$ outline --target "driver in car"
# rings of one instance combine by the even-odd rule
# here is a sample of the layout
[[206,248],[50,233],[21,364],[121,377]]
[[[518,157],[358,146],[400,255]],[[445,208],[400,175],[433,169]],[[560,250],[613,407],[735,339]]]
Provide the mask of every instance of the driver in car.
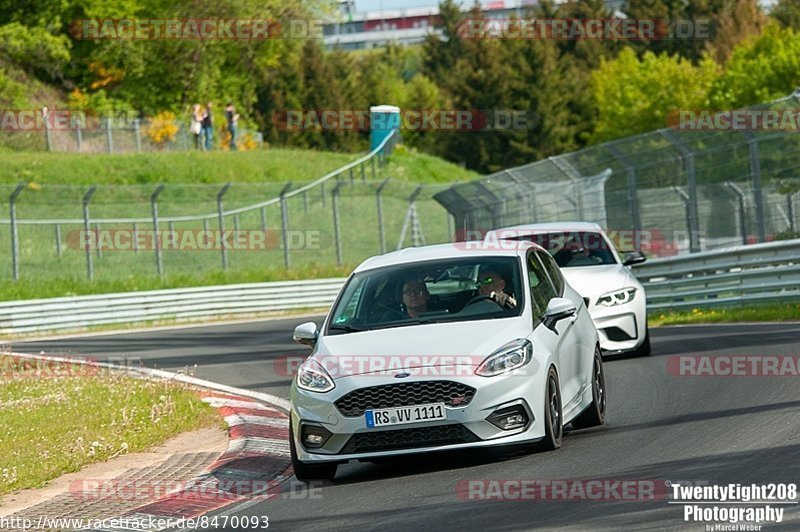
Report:
[[478,289],[479,295],[488,296],[488,298],[494,301],[503,308],[515,308],[517,303],[514,297],[505,293],[506,281],[498,272],[489,268],[481,269],[478,279]]
[[406,279],[402,287],[402,296],[403,306],[409,318],[417,318],[419,314],[427,311],[430,297],[426,284],[422,279],[415,278]]

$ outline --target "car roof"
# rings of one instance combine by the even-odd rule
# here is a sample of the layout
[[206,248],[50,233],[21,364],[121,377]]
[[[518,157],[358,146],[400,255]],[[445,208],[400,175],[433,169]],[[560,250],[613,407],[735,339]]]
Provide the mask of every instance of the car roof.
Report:
[[505,256],[514,257],[524,257],[527,250],[531,248],[543,249],[536,244],[529,242],[515,242],[514,245],[499,244],[495,241],[467,241],[407,248],[381,255],[371,257],[362,262],[354,271],[358,272],[383,267],[438,259],[472,257],[501,257]]
[[505,231],[511,231],[539,233],[593,231],[604,232],[599,224],[591,222],[575,221],[565,221],[563,222],[554,222],[516,225],[493,230],[492,232]]

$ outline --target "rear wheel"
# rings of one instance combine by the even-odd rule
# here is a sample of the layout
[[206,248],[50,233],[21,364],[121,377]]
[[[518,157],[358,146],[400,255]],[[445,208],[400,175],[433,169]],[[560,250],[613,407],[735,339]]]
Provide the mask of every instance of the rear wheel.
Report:
[[544,419],[545,425],[545,438],[540,442],[539,447],[544,451],[550,451],[555,450],[561,447],[563,433],[562,412],[560,389],[558,382],[558,377],[555,369],[551,367],[548,374],[545,401],[545,413]]
[[596,347],[594,358],[592,378],[592,404],[571,422],[574,429],[581,429],[602,425],[605,419],[607,398],[606,393],[606,388],[601,353],[599,347]]
[[318,480],[334,480],[338,466],[336,463],[309,464],[302,462],[298,459],[293,430],[290,421],[290,453],[293,470],[296,478],[301,481]]

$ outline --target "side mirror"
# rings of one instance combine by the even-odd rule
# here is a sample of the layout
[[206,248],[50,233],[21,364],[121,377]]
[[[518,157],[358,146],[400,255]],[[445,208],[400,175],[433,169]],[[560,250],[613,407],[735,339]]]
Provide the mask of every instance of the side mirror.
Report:
[[577,311],[577,307],[571,300],[564,298],[552,298],[547,307],[545,315],[544,324],[548,329],[555,331],[555,326],[557,322],[563,319],[571,317],[575,315]]
[[306,322],[296,327],[293,334],[293,341],[305,345],[314,346],[317,340],[318,334],[317,325],[313,322]]
[[639,264],[644,263],[647,259],[643,252],[639,250],[625,252],[624,260],[623,265],[627,266]]

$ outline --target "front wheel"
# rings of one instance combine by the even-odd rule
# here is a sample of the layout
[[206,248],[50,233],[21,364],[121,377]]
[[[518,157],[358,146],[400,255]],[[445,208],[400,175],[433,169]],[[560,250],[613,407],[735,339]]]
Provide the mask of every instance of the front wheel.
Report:
[[554,368],[552,366],[548,374],[546,390],[545,405],[545,437],[539,444],[540,449],[544,451],[550,451],[555,450],[561,447],[563,433],[562,412],[560,389],[558,382],[558,376]]
[[634,350],[633,355],[636,356],[649,356],[651,353],[651,347],[649,333],[649,329],[646,324],[645,331],[645,338],[642,344]]
[[605,419],[606,411],[607,397],[605,380],[601,354],[599,347],[595,347],[592,380],[592,402],[586,410],[585,410],[572,421],[573,428],[580,429],[602,425]]
[[302,462],[298,459],[293,430],[290,422],[289,434],[290,444],[290,452],[292,467],[296,478],[301,481],[320,480],[334,480],[338,466],[336,463],[309,464]]

